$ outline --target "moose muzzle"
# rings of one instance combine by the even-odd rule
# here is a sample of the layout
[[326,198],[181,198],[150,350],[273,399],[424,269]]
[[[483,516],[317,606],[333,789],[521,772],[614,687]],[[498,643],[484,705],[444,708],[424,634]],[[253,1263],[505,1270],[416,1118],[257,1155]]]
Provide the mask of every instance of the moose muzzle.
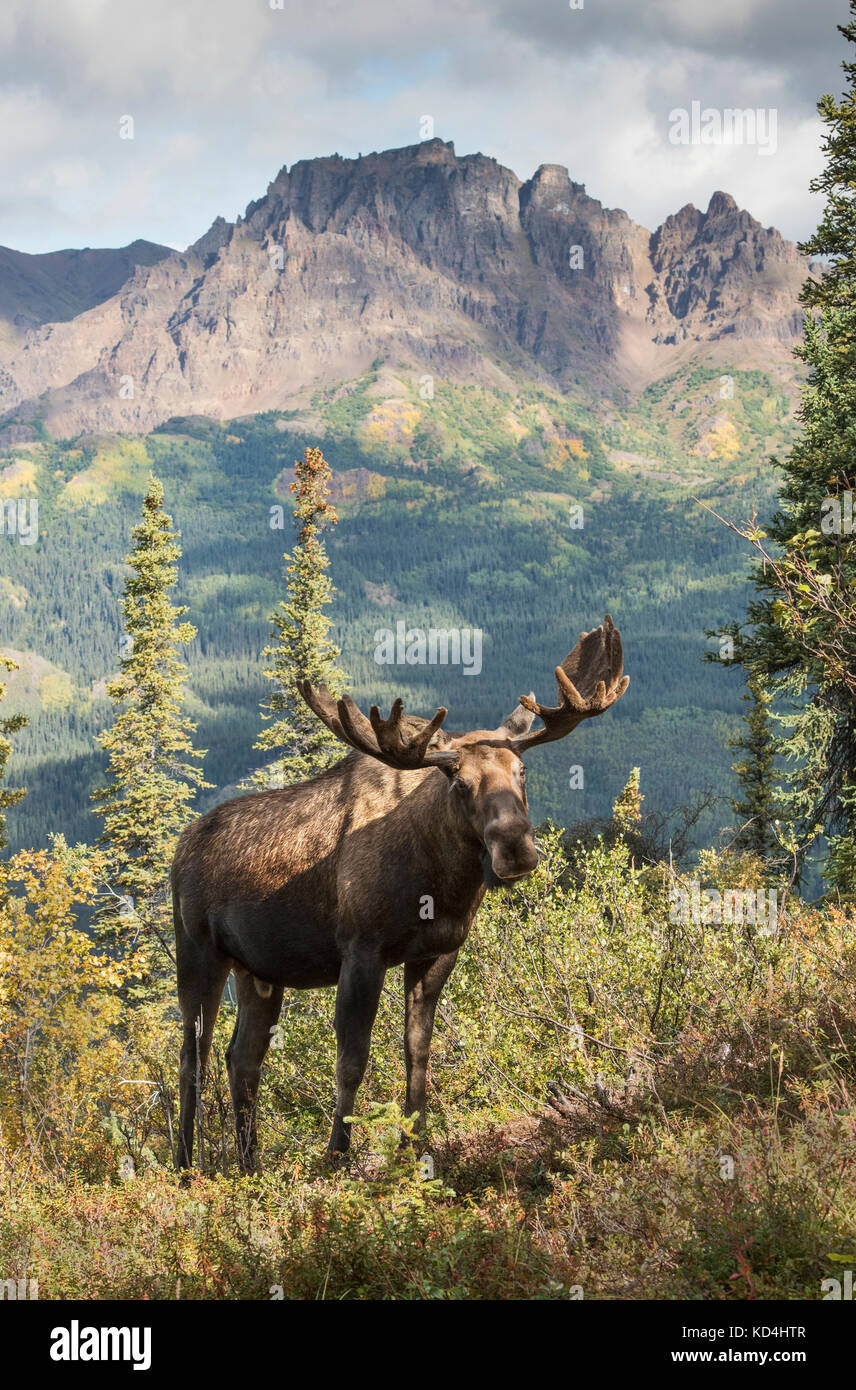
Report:
[[538,857],[532,824],[527,820],[518,820],[513,824],[504,823],[486,827],[484,840],[485,850],[482,861],[485,880],[489,887],[494,887],[520,879],[531,873],[536,866]]

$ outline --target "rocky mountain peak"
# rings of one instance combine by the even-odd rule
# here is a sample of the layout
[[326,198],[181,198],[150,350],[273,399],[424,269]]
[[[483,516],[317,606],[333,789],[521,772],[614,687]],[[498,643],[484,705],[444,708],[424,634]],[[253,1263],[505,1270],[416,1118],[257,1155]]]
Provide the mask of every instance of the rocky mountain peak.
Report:
[[[723,192],[714,192],[705,213],[688,204],[651,234],[620,209],[607,209],[559,164],[544,164],[525,182],[495,160],[479,153],[458,157],[451,142],[435,139],[404,148],[347,158],[336,154],[284,167],[237,223],[220,218],[183,255],[158,248],[157,262],[130,271],[119,291],[71,321],[32,329],[21,342],[0,350],[0,411],[7,420],[27,420],[28,403],[47,393],[47,422],[56,432],[70,436],[83,429],[147,430],[173,415],[208,414],[221,418],[289,406],[313,388],[356,376],[378,358],[457,379],[508,383],[509,373],[558,382],[590,377],[598,391],[644,366],[648,374],[680,342],[711,343],[725,336],[789,344],[801,328],[798,294],[807,266],[795,247],[761,225]],[[118,394],[120,376],[134,380],[133,399]]]
[[722,191],[716,191],[711,195],[707,211],[707,217],[716,217],[732,213],[739,213],[738,205],[732,196]]

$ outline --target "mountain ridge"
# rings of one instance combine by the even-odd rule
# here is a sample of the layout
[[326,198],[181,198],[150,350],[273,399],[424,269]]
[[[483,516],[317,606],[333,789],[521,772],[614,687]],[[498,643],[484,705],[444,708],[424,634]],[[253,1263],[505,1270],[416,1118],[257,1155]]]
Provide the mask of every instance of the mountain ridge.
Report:
[[30,326],[20,343],[0,345],[0,418],[8,423],[40,417],[57,438],[87,431],[146,432],[177,415],[202,414],[222,419],[304,405],[312,391],[361,374],[377,359],[429,376],[500,386],[521,377],[562,389],[581,385],[595,394],[643,386],[703,350],[708,359],[742,367],[787,358],[803,324],[798,294],[807,274],[819,272],[773,228],[765,228],[726,193],[714,192],[704,213],[689,203],[650,233],[620,209],[607,209],[560,165],[543,164],[528,181],[484,154],[457,155],[451,142],[432,141],[350,159],[327,155],[285,167],[233,223],[219,216],[195,244],[135,268],[115,293],[67,320]]
[[153,264],[171,254],[171,248],[138,238],[123,248],[67,248],[51,252],[31,254],[0,245],[0,321],[13,330],[27,330],[49,322],[66,321],[118,292],[137,266]]

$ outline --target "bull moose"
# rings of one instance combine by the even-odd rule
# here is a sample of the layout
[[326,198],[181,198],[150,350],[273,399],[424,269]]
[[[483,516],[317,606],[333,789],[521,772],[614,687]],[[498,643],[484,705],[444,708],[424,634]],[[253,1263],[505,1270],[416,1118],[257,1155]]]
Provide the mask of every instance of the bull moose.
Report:
[[528,806],[522,755],[532,747],[565,737],[582,721],[608,710],[626,690],[620,636],[608,614],[600,627],[583,634],[557,671],[559,703],[550,708],[525,695],[500,727],[454,735],[441,728],[448,712],[441,707],[430,721],[405,714],[398,698],[385,720],[373,706],[367,719],[348,696],[336,701],[325,687],[298,682],[300,695],[323,723],[351,750],[335,766],[297,785],[246,795],[218,806],[184,829],[172,868],[178,992],[185,1027],[180,1066],[179,1168],[190,1167],[197,1102],[221,996],[230,970],[237,979],[238,1013],[226,1056],[242,1171],[256,1170],[256,1101],[260,1072],[286,989],[336,986],[336,1106],[328,1154],[346,1152],[355,1097],[368,1061],[371,1034],[386,970],[404,964],[406,1107],[424,1125],[428,1058],[437,1002],[487,888],[511,884],[532,872],[538,857]]

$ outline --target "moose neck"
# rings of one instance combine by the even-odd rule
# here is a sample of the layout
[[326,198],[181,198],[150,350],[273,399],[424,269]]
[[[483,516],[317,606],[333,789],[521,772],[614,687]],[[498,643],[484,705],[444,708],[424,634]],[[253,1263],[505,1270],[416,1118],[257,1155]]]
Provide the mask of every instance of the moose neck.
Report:
[[423,865],[439,888],[439,895],[449,910],[475,913],[486,888],[482,859],[484,847],[462,809],[450,792],[446,776],[436,768],[420,775],[420,782],[415,794],[403,795],[398,807],[409,823],[413,844],[418,843]]

